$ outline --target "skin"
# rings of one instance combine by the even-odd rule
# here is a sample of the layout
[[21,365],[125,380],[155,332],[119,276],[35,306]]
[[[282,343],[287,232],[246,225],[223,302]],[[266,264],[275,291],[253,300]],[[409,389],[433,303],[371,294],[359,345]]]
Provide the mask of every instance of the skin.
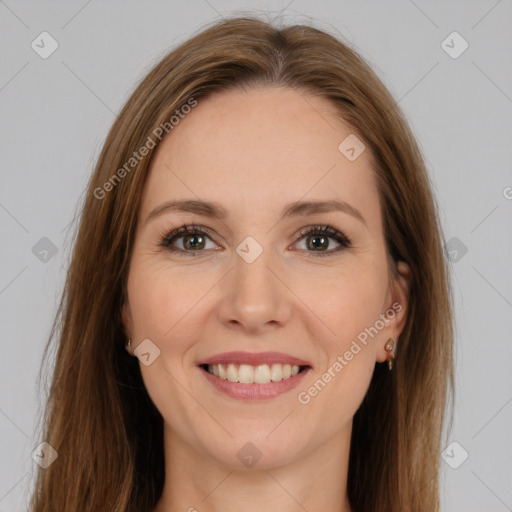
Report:
[[[147,337],[160,349],[160,355],[148,366],[139,363],[147,391],[164,419],[166,478],[163,494],[154,512],[194,511],[260,511],[269,508],[285,512],[299,509],[350,512],[346,486],[352,419],[368,389],[376,363],[384,363],[389,356],[384,347],[389,337],[398,338],[406,321],[409,268],[401,262],[395,278],[390,271],[383,232],[379,198],[369,149],[351,163],[337,148],[352,131],[327,100],[286,88],[259,87],[244,91],[225,91],[201,100],[157,148],[143,194],[128,278],[128,300],[122,309],[126,334],[132,341],[130,353]],[[196,365],[198,361],[233,349],[251,352],[279,351],[310,361],[312,368],[299,387],[272,399],[247,403],[222,394],[211,385]],[[297,393],[308,390],[349,348],[359,333],[371,326],[397,301],[403,306],[339,373],[306,405],[299,403]],[[197,258],[173,253],[159,245],[166,234],[185,223],[211,228],[216,238],[208,236]],[[333,226],[351,239],[352,246],[324,257],[307,243],[308,236],[293,238],[303,227],[320,224]],[[290,201],[343,199],[361,212],[366,223],[345,212],[318,213],[281,220],[280,212]],[[230,213],[223,221],[192,213],[169,211],[146,222],[149,212],[166,201],[187,198],[219,202]],[[251,235],[264,250],[250,265],[236,253],[236,247]],[[249,441],[263,455],[256,465],[247,469],[236,454]],[[332,251],[340,245],[331,237],[324,251]],[[185,250],[183,234],[172,246]]]

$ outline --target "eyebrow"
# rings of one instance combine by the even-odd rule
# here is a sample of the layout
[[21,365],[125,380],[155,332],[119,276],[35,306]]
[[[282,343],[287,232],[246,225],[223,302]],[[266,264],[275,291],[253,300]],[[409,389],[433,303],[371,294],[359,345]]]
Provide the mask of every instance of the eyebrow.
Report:
[[[351,215],[366,225],[366,221],[361,212],[347,202],[339,200],[328,200],[326,201],[299,201],[291,203],[285,206],[282,212],[282,219],[292,217],[298,217],[321,213],[326,213],[338,211]],[[187,212],[223,220],[229,216],[228,211],[218,203],[206,201],[188,199],[165,202],[152,210],[147,217],[145,223],[154,218],[168,212]]]

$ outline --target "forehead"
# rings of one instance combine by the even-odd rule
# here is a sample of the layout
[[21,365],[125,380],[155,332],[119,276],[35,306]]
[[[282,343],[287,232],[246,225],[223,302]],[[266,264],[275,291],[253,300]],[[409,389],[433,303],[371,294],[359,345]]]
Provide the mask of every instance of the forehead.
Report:
[[358,209],[366,210],[379,203],[371,157],[367,149],[355,161],[350,161],[339,149],[340,143],[350,136],[354,137],[354,130],[342,120],[335,108],[328,100],[289,88],[261,88],[245,90],[229,90],[198,100],[198,105],[176,125],[170,135],[161,142],[153,158],[143,197],[142,213],[165,201],[192,197],[224,203],[228,208],[258,211],[265,205],[270,212],[286,203],[299,200],[340,199],[357,204]]

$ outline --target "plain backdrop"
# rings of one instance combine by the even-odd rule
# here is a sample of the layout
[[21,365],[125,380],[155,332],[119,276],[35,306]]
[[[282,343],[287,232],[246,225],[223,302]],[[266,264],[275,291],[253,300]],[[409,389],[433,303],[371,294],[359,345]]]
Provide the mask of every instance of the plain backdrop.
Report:
[[313,23],[355,46],[383,80],[404,110],[418,139],[432,177],[452,265],[457,326],[456,415],[443,463],[443,510],[449,512],[503,512],[512,509],[512,346],[510,333],[512,329],[512,70],[510,63],[512,40],[512,0],[450,1],[282,1],[192,0],[182,3],[166,1],[26,1],[0,0],[0,31],[2,62],[0,73],[1,157],[0,192],[1,259],[0,280],[1,397],[0,401],[0,512],[24,511],[36,464],[30,456],[42,440],[35,424],[41,404],[36,379],[67,269],[75,212],[110,125],[136,84],[165,53],[215,19],[242,12],[265,12],[286,22]]

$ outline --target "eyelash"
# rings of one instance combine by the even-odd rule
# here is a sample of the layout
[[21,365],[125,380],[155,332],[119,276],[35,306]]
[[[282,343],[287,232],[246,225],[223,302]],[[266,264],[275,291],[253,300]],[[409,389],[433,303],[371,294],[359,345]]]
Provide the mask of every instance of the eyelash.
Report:
[[[341,246],[326,252],[307,251],[305,252],[312,253],[312,257],[320,257],[331,256],[339,252],[344,249],[351,247],[352,243],[348,237],[334,228],[328,225],[318,225],[314,226],[308,226],[301,229],[299,233],[295,236],[295,242],[299,241],[306,236],[312,234],[325,235],[336,240]],[[206,251],[187,251],[180,249],[174,249],[171,245],[174,241],[188,234],[194,234],[205,235],[214,240],[214,236],[212,231],[202,226],[192,225],[184,225],[168,233],[162,233],[162,240],[160,245],[171,252],[192,257],[198,257],[200,253]]]

